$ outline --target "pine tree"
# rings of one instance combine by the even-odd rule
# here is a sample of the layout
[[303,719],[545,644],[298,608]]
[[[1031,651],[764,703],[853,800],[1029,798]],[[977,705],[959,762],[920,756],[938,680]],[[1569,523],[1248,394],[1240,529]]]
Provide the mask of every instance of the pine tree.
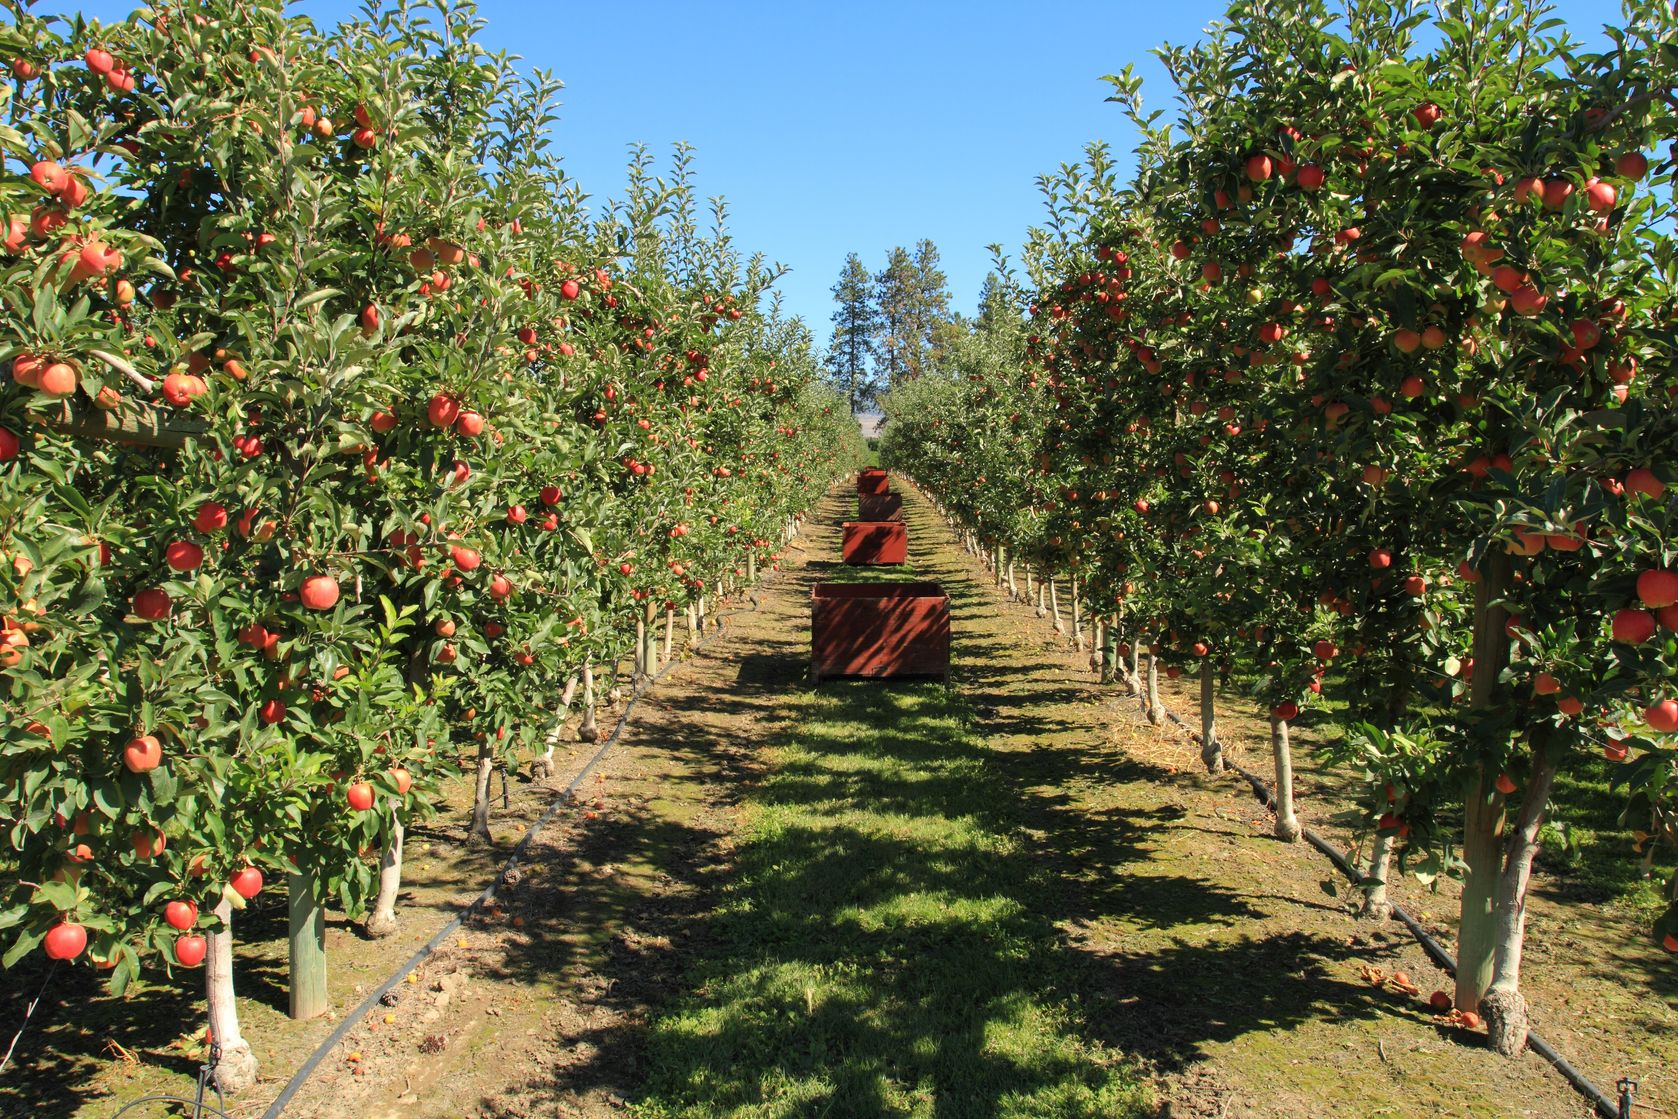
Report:
[[917,284],[914,263],[907,250],[899,246],[891,249],[886,265],[874,278],[875,303],[878,313],[876,328],[878,339],[876,351],[881,360],[886,387],[895,386],[907,377],[911,364],[909,354],[914,345],[915,311]]
[[834,328],[829,347],[829,366],[833,383],[847,399],[853,415],[870,405],[876,396],[878,388],[871,362],[876,353],[874,339],[880,319],[873,302],[872,279],[856,252],[847,256],[838,280],[831,289],[838,305],[832,316]]
[[946,276],[939,267],[940,259],[936,244],[924,238],[917,244],[913,261],[914,271],[914,289],[912,329],[912,345],[908,353],[909,365],[906,375],[912,379],[940,367],[947,350],[951,320],[950,299]]

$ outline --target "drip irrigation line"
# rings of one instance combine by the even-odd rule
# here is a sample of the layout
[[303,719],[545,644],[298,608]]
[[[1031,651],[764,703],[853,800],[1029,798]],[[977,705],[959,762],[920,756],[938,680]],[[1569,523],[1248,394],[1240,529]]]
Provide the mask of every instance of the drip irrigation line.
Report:
[[[556,795],[553,802],[524,834],[493,881],[471,902],[465,906],[379,986],[356,1006],[298,1069],[260,1119],[277,1119],[324,1059],[377,1004],[382,998],[426,959],[471,916],[494,902],[499,889],[524,856],[538,833],[567,805],[570,797],[617,742],[643,694],[683,661],[673,657],[655,674],[643,677],[635,686],[613,730],[564,789]],[[699,653],[725,634],[727,618],[756,611],[761,605],[754,586],[745,592],[751,606],[717,613],[717,628],[691,648],[690,653]],[[779,575],[761,580],[759,585],[780,579]]]
[[[1572,1087],[1592,1103],[1597,1114],[1604,1119],[1622,1119],[1624,1113],[1616,1100],[1609,1096],[1572,1065],[1538,1034],[1529,1028],[1526,1039],[1528,1046],[1550,1063]],[[1437,965],[1454,976],[1457,966],[1454,957],[1400,905],[1392,904],[1391,915],[1402,923]],[[1302,827],[1302,837],[1332,862],[1350,882],[1361,885],[1363,878],[1339,850],[1312,828]],[[1257,799],[1269,809],[1275,810],[1274,795],[1266,781],[1241,765],[1229,760],[1226,754],[1225,763],[1249,783]],[[1198,737],[1190,726],[1169,709],[1165,709],[1166,717],[1191,736]]]

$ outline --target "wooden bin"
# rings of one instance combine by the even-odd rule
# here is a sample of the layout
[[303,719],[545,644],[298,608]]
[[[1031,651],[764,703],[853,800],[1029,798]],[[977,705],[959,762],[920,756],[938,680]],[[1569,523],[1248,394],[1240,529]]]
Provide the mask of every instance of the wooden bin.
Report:
[[887,473],[884,469],[870,468],[859,472],[857,483],[857,492],[861,495],[881,495],[889,492],[889,478]]
[[859,510],[857,520],[866,522],[873,521],[902,521],[902,495],[897,493],[859,494],[858,499]]
[[871,678],[932,677],[948,681],[950,650],[950,598],[937,583],[885,583],[863,584],[827,583],[812,587],[812,682],[840,676]]
[[849,565],[900,565],[907,561],[907,538],[906,525],[901,521],[843,522],[842,559]]

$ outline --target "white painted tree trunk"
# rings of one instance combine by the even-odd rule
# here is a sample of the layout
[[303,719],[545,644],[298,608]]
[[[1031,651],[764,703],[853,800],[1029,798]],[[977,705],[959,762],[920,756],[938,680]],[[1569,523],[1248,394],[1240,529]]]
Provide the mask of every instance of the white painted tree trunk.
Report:
[[1528,1025],[1527,1003],[1519,987],[1525,928],[1525,903],[1532,863],[1538,849],[1538,833],[1544,817],[1561,754],[1559,749],[1549,748],[1535,752],[1532,770],[1522,797],[1521,808],[1509,835],[1504,862],[1496,888],[1493,914],[1495,959],[1492,983],[1480,1007],[1487,1022],[1489,1047],[1502,1055],[1512,1057],[1522,1052],[1527,1045]]
[[1215,703],[1215,670],[1209,657],[1202,661],[1200,677],[1201,758],[1209,773],[1219,773],[1224,767],[1221,746],[1217,738]]
[[663,661],[668,664],[673,656],[675,625],[675,611],[673,607],[666,610],[665,621],[665,630],[663,642]]
[[686,610],[689,646],[696,644],[699,636],[698,614],[695,602],[691,601],[687,604]]
[[1075,650],[1082,653],[1085,649],[1085,643],[1083,631],[1083,619],[1081,613],[1081,605],[1076,574],[1071,574],[1069,578],[1069,584],[1071,600],[1071,625]]
[[634,667],[632,682],[638,681],[643,677],[651,674],[651,669],[647,663],[647,628],[644,618],[637,617],[636,621],[635,640]]
[[488,823],[491,778],[493,774],[495,757],[492,739],[486,734],[484,741],[480,744],[476,765],[474,803],[469,834],[470,839],[487,843],[492,839]]
[[1145,715],[1154,726],[1163,724],[1166,718],[1164,706],[1160,698],[1158,680],[1158,660],[1150,651],[1148,658],[1144,704]]
[[582,671],[584,713],[578,731],[579,741],[592,743],[599,739],[599,731],[596,719],[596,706],[594,680],[591,663],[585,660]]
[[1037,617],[1042,618],[1048,616],[1048,591],[1044,580],[1038,579],[1036,590],[1036,604],[1035,611]]
[[1112,668],[1109,645],[1110,635],[1108,623],[1105,618],[1097,618],[1094,623],[1092,633],[1091,667],[1096,671],[1099,684],[1109,684],[1112,679]]
[[205,971],[206,993],[211,1036],[220,1051],[213,1078],[221,1090],[231,1096],[252,1087],[257,1080],[258,1064],[249,1044],[244,1040],[240,1031],[234,985],[232,903],[224,897],[213,910],[220,923],[218,930],[207,934],[207,951]]
[[392,831],[381,858],[378,891],[372,911],[364,922],[364,931],[370,938],[377,939],[388,936],[397,931],[396,899],[400,889],[403,860],[404,827],[396,814],[396,802],[393,798],[390,805],[392,816]]
[[1066,634],[1066,626],[1060,610],[1058,595],[1058,585],[1051,572],[1048,582],[1050,607],[1055,631],[1064,638]]
[[1143,693],[1144,688],[1141,676],[1140,661],[1141,654],[1140,639],[1132,643],[1128,663],[1128,671],[1126,677],[1126,684],[1131,695],[1138,696]]
[[543,779],[550,779],[555,773],[554,756],[557,745],[560,740],[565,722],[579,682],[578,675],[573,674],[567,681],[560,700],[559,709],[552,727],[545,739],[545,752],[533,762],[533,776]]
[[1377,831],[1371,849],[1368,865],[1364,872],[1367,883],[1364,887],[1364,901],[1359,914],[1360,919],[1382,922],[1391,918],[1392,906],[1388,891],[1388,879],[1393,843],[1393,832]]
[[1007,586],[1010,597],[1017,600],[1019,597],[1019,589],[1016,582],[1014,558],[1010,555],[1007,561]]
[[1293,798],[1293,781],[1288,722],[1272,717],[1271,722],[1271,740],[1275,771],[1275,784],[1274,805],[1276,818],[1274,833],[1279,840],[1291,843],[1297,841],[1301,833],[1301,827],[1295,813]]

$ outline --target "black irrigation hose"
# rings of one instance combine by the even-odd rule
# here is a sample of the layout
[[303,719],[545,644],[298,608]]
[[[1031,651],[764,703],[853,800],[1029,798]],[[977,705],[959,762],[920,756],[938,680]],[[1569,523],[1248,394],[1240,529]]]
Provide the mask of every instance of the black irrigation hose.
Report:
[[[1527,1044],[1554,1067],[1573,1088],[1592,1102],[1598,1115],[1606,1119],[1621,1119],[1623,1113],[1618,1104],[1564,1058],[1535,1032],[1528,1029]],[[1393,904],[1392,916],[1401,922],[1438,966],[1454,975],[1457,964],[1452,955],[1401,906]],[[1302,836],[1333,863],[1350,882],[1360,884],[1363,879],[1342,853],[1314,830],[1303,827]],[[1225,762],[1252,786],[1256,799],[1274,811],[1274,795],[1265,781],[1244,767],[1225,758]],[[1194,735],[1193,729],[1168,708],[1165,713],[1170,720],[1189,734]]]
[[[523,836],[494,880],[472,901],[442,927],[398,969],[355,1008],[296,1071],[284,1089],[263,1114],[262,1119],[277,1119],[324,1059],[383,997],[426,959],[473,914],[494,902],[497,892],[536,836],[554,817],[619,738],[642,695],[682,661],[673,657],[665,666],[636,685],[614,729],[567,786],[557,794],[553,802]],[[758,610],[760,603],[753,588],[746,591],[750,606],[717,614],[718,628],[691,648],[692,653],[700,652],[726,632],[726,618]]]

